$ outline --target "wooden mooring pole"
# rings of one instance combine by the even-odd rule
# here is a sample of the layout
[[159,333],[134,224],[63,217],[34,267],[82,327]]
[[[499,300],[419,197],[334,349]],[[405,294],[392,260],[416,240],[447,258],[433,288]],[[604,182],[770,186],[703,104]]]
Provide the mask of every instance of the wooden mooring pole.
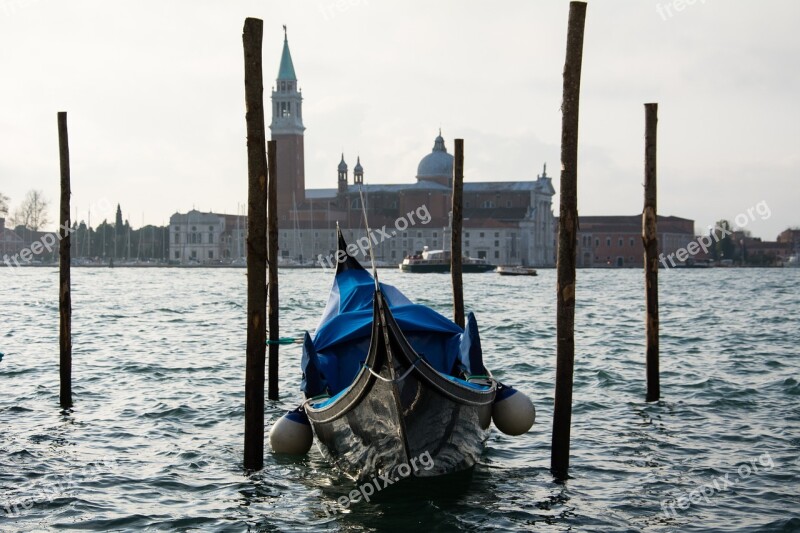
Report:
[[453,289],[454,313],[454,322],[464,329],[465,325],[465,318],[463,294],[462,263],[462,237],[463,215],[462,207],[463,201],[463,176],[464,155],[463,150],[464,146],[463,139],[455,139],[454,168],[454,173],[452,199],[451,244],[451,274]]
[[570,431],[571,423],[574,356],[574,331],[576,248],[578,223],[577,202],[577,175],[579,108],[580,87],[586,6],[585,2],[571,1],[570,5],[566,56],[563,77],[560,200],[557,263],[557,360],[554,415],[551,454],[551,471],[558,480],[566,478],[569,465]]
[[244,25],[243,37],[245,76],[248,170],[248,224],[247,247],[247,333],[246,356],[244,464],[245,469],[260,470],[263,466],[264,440],[264,394],[266,339],[266,307],[267,293],[266,280],[267,258],[267,162],[265,150],[265,130],[263,100],[262,53],[263,20],[247,18]]
[[71,226],[70,215],[70,197],[71,193],[67,112],[58,112],[57,116],[59,143],[60,167],[60,180],[61,186],[59,223],[63,225],[60,229],[59,260],[59,303],[60,325],[59,329],[60,339],[60,404],[63,409],[72,408],[72,350],[71,327],[71,278],[70,273],[71,239],[69,230]]
[[647,386],[646,402],[659,401],[660,395],[659,346],[658,286],[657,196],[657,137],[658,103],[647,103],[645,107],[646,126],[645,131],[645,184],[642,226],[642,236],[644,248],[645,285],[646,307],[646,364]]
[[278,228],[277,205],[277,160],[276,155],[277,141],[271,139],[268,143],[268,163],[269,167],[268,178],[268,325],[270,342],[269,347],[268,370],[268,396],[270,400],[279,400],[279,300],[278,271]]

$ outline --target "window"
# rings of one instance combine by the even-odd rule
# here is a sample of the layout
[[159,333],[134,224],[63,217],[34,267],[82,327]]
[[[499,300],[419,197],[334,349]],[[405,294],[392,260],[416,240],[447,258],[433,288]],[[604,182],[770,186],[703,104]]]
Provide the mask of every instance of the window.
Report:
[[494,253],[494,257],[495,259],[499,259],[500,256],[499,251],[496,250]]
[[470,233],[469,232],[465,232],[464,234],[465,238],[469,238],[470,237]]
[[606,246],[609,247],[611,246],[611,238],[609,237],[607,237],[606,242]]
[[623,240],[624,239],[620,238],[619,237],[618,246],[622,247],[623,245]]
[[175,244],[179,244],[180,242],[180,235],[179,233],[175,233],[174,237],[174,242]]
[[214,240],[214,235],[212,231],[208,236],[209,237],[208,242],[209,244],[213,244]]
[[192,250],[190,255],[191,259],[196,259],[197,255],[197,254],[196,250]]
[[469,241],[470,240],[466,240],[464,244],[466,246],[464,247],[468,247],[470,246]]
[[634,240],[635,242],[634,238],[630,238],[630,246],[633,247],[634,247]]
[[469,208],[471,207],[471,203],[468,201],[466,201],[465,204],[465,208]]
[[513,207],[512,206],[512,204],[511,200],[508,200],[506,203],[506,207],[509,208]]
[[479,235],[480,238],[484,238],[485,235],[484,232],[480,232]]
[[500,245],[498,240],[495,240],[494,242],[494,246],[496,247],[500,247],[498,246]]
[[498,238],[500,236],[499,232],[495,232],[494,235],[495,238]]
[[418,238],[422,238],[422,232],[417,232],[417,236]]
[[180,259],[180,251],[178,251],[176,250],[174,254],[175,259]]
[[396,250],[392,250],[390,255],[392,259],[395,259],[396,257]]
[[595,247],[599,247],[600,246],[600,242],[599,238],[595,238]]
[[214,226],[209,226],[209,231],[212,232],[214,231]]
[[214,258],[214,254],[212,250],[209,250],[208,253],[208,259],[212,259]]
[[438,238],[438,232],[434,232],[433,231],[432,236],[434,239]]

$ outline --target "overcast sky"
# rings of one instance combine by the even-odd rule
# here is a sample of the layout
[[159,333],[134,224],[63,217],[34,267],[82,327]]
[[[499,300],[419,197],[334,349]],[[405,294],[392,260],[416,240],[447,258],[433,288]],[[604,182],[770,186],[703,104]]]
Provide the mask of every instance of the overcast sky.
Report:
[[[367,183],[414,183],[418,160],[431,150],[439,126],[452,153],[453,137],[465,138],[465,175],[469,181],[534,180],[546,161],[558,191],[561,83],[569,2],[565,1],[406,0],[214,1],[126,1],[0,0],[0,191],[11,197],[12,210],[30,188],[42,189],[51,202],[51,219],[55,219],[59,184],[56,112],[68,111],[74,203],[82,220],[92,208],[92,226],[114,213],[100,213],[102,205],[119,202],[132,225],[166,223],[173,212],[197,209],[233,213],[246,201],[246,144],[241,33],[247,15],[264,19],[265,97],[277,76],[285,23],[304,102],[306,187],[335,187],[340,151],[352,168],[360,153]],[[659,213],[695,219],[697,229],[766,202],[772,216],[748,221],[746,229],[770,241],[787,226],[800,226],[800,31],[800,3],[788,0],[594,0],[588,4],[580,111],[579,210],[580,215],[636,214],[642,209],[644,102],[659,102]]]

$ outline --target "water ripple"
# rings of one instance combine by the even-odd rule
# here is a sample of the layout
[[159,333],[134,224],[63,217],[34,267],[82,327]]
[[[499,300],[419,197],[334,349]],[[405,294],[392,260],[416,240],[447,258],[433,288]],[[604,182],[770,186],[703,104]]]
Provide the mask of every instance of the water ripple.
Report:
[[[483,459],[468,479],[445,480],[434,486],[406,488],[331,514],[337,500],[357,487],[330,467],[315,448],[300,460],[266,455],[263,472],[242,471],[245,279],[240,269],[118,269],[77,269],[73,272],[75,408],[62,412],[58,407],[57,277],[54,269],[23,269],[11,277],[1,271],[0,384],[0,530],[229,531],[405,531],[423,529],[434,531],[799,531],[800,435],[799,329],[794,327],[800,304],[800,271],[743,269],[665,272],[661,277],[661,402],[644,403],[644,308],[641,273],[633,270],[584,270],[578,271],[575,378],[570,480],[555,484],[549,472],[555,354],[555,271],[542,270],[537,278],[503,278],[493,275],[465,275],[465,301],[478,317],[487,364],[501,379],[530,394],[537,408],[537,423],[529,434],[514,438],[492,432]],[[332,277],[313,271],[281,271],[281,335],[294,336],[316,327]],[[449,315],[451,302],[447,276],[414,276],[382,270],[382,279],[400,287],[410,298]],[[280,360],[281,401],[266,404],[267,426],[299,402],[299,346],[284,346]],[[682,509],[674,504],[727,476],[736,483]],[[742,477],[745,465],[759,470]]]

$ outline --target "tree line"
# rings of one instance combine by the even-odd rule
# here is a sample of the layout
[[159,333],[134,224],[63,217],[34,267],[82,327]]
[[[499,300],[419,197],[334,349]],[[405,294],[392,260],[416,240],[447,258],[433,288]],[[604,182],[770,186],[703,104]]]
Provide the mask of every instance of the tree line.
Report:
[[[131,228],[129,221],[123,219],[121,207],[118,203],[115,219],[112,224],[106,219],[93,228],[85,221],[72,221],[72,259],[103,260],[164,260],[168,259],[169,235],[169,226],[148,225],[137,229]],[[31,190],[17,207],[11,211],[11,199],[0,191],[0,217],[8,219],[5,226],[21,237],[26,244],[37,238],[34,234],[52,222],[48,216],[49,202],[40,190]],[[41,259],[45,261],[55,260],[54,254],[48,254]]]

